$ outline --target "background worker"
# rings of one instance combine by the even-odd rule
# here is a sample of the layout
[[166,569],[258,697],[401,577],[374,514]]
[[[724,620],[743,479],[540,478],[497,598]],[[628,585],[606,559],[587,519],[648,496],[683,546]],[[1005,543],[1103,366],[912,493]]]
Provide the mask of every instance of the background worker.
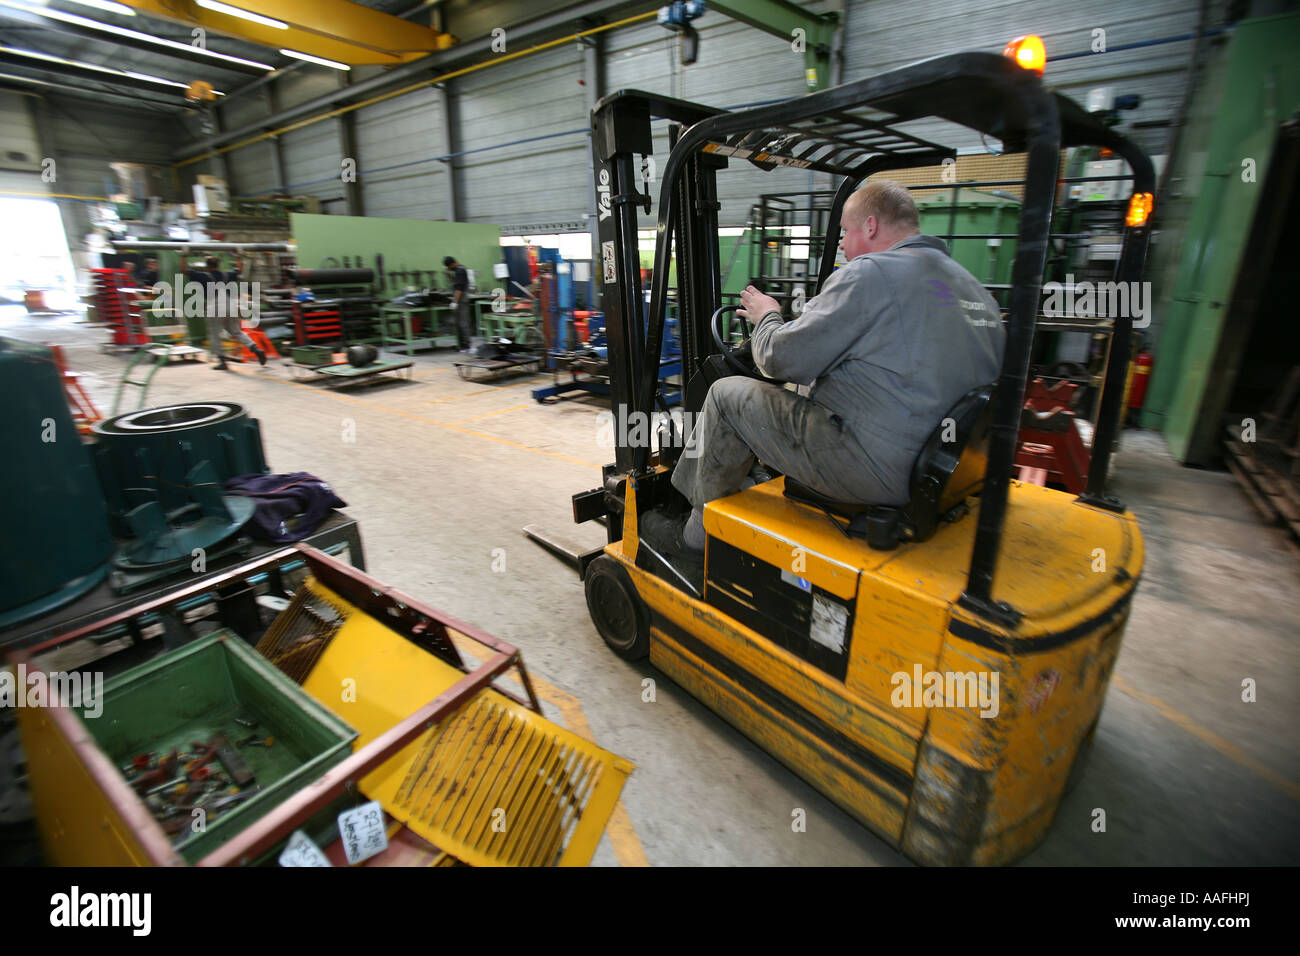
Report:
[[471,340],[475,332],[470,301],[468,295],[468,272],[453,256],[446,256],[443,261],[451,283],[457,326],[458,346],[464,353],[470,350]]
[[683,543],[696,550],[704,549],[703,506],[708,501],[737,492],[757,459],[834,500],[896,506],[908,501],[911,468],[924,443],[948,411],[967,392],[997,379],[1006,340],[998,305],[979,281],[951,258],[942,239],[919,234],[919,212],[907,189],[894,181],[869,183],[850,196],[843,209],[841,248],[847,263],[833,273],[800,315],[786,322],[777,301],[751,285],[741,294],[742,312],[752,323],[752,355],[763,376],[810,387],[808,398],[784,387],[737,375],[715,381],[671,480],[689,500],[694,508],[682,532]]
[[151,289],[158,281],[159,266],[157,258],[149,257],[140,261],[135,267],[133,278],[138,287]]
[[[229,370],[222,342],[223,334],[239,342],[252,351],[261,365],[266,365],[266,354],[241,327],[238,304],[240,297],[237,290],[242,261],[239,257],[235,261],[235,269],[227,273],[220,271],[218,257],[208,256],[203,263],[204,269],[191,269],[187,276],[188,281],[202,284],[204,288],[204,305],[210,351],[216,360],[215,370]],[[217,285],[226,285],[225,290],[217,291]]]

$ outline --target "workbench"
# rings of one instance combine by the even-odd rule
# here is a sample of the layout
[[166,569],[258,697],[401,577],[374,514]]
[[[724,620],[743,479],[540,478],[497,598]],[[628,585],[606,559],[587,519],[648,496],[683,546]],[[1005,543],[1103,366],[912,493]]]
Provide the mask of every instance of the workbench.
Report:
[[[518,343],[517,335],[524,329],[536,326],[538,322],[537,314],[530,313],[506,312],[495,312],[491,310],[492,300],[481,303],[477,326],[479,335],[490,340],[505,338]],[[541,342],[541,335],[539,329],[536,341]]]
[[[434,347],[434,340],[423,333],[434,330],[433,306],[415,307],[389,305],[381,306],[379,320],[382,347],[385,351],[402,347],[407,355],[413,354],[415,349],[425,349]],[[418,336],[412,332],[412,316],[422,316],[427,325]],[[401,334],[393,335],[391,331],[393,322],[398,324]]]

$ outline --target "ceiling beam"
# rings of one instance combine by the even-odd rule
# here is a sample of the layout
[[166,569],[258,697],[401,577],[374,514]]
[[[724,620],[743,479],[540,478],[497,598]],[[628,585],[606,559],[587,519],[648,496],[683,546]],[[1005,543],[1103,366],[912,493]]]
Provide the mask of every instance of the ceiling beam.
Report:
[[[0,62],[37,71],[41,77],[50,76],[86,80],[121,88],[127,88],[165,95],[168,87],[120,72],[105,72],[116,68],[95,69],[90,65],[83,66],[72,63],[54,62],[25,56],[0,48]],[[185,91],[179,87],[171,87],[179,99]]]
[[171,103],[155,100],[132,93],[119,92],[102,89],[95,89],[43,79],[5,72],[0,72],[0,87],[20,92],[32,92],[28,88],[32,86],[59,91],[69,95],[102,101],[104,97],[127,100],[138,106],[143,105],[155,110],[173,113],[184,112],[187,108],[179,102]]
[[137,11],[191,27],[198,26],[274,49],[286,48],[351,65],[397,65],[453,46],[455,37],[347,0],[222,0],[228,5],[284,24],[283,29],[199,6],[194,0],[119,0]]

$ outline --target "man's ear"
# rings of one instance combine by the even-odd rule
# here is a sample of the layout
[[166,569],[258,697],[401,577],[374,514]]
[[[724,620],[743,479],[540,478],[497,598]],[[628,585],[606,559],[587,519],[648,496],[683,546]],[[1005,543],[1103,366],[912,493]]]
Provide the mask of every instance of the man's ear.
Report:
[[863,232],[867,239],[874,239],[878,232],[878,220],[873,216],[867,216],[863,225]]

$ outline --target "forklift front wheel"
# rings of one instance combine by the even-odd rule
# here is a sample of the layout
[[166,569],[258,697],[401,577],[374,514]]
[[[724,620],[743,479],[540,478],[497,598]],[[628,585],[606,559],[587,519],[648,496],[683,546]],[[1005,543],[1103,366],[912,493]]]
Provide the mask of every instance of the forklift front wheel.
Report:
[[584,581],[586,598],[591,617],[606,644],[620,657],[626,660],[638,660],[648,656],[650,631],[647,611],[623,567],[610,555],[599,555],[588,566]]

